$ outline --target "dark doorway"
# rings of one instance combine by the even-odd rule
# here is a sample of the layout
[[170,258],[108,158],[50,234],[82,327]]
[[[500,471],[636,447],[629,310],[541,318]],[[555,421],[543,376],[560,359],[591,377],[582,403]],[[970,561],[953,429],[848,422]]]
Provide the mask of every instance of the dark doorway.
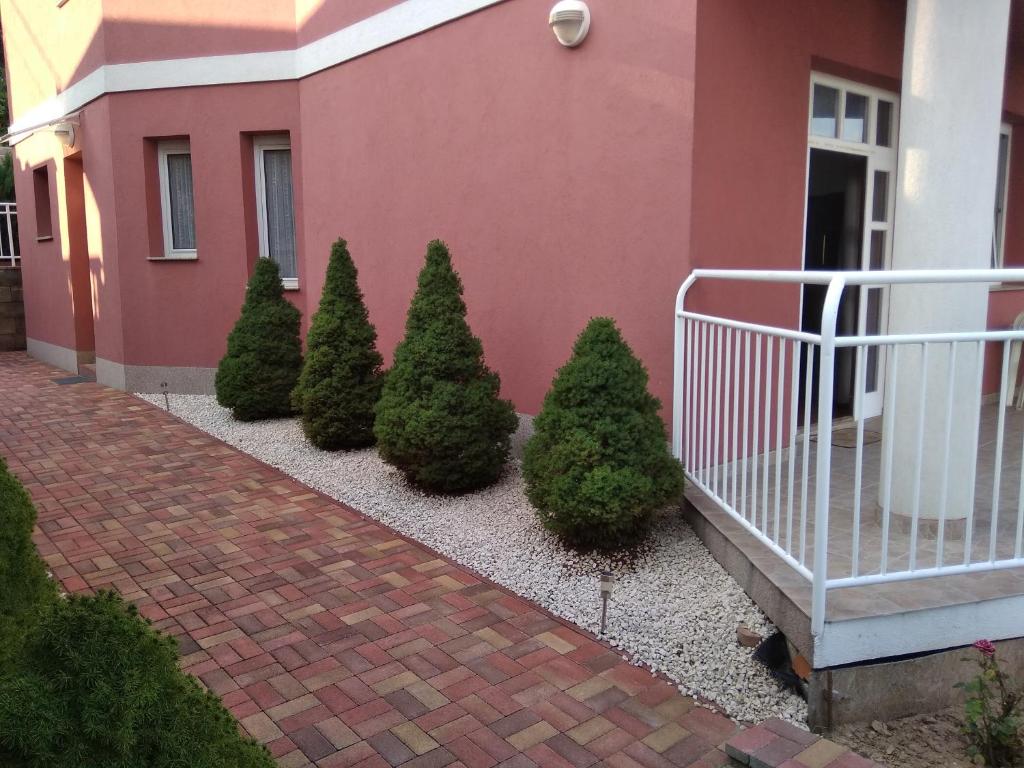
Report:
[[[810,271],[856,270],[862,267],[865,190],[867,175],[867,158],[858,155],[810,148],[804,269]],[[839,349],[836,354],[833,417],[852,416],[855,372],[855,352],[851,349]],[[821,316],[827,287],[822,285],[805,285],[803,292],[801,330],[815,334],[821,332]],[[858,291],[847,290],[841,300],[837,328],[837,335],[856,334],[858,321]],[[811,405],[813,417],[817,417],[818,360],[816,356],[812,380]],[[804,390],[805,377],[801,376],[801,407],[807,394]]]
[[77,357],[79,365],[94,363],[95,357],[94,319],[91,270],[87,231],[83,164],[80,154],[64,159],[64,170],[70,277]]

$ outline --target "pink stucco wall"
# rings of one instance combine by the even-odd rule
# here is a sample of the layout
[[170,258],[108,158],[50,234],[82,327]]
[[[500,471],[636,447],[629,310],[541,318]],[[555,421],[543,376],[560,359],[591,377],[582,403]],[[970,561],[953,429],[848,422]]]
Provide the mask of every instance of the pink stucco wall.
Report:
[[[84,108],[80,136],[98,357],[134,365],[210,368],[220,359],[256,249],[251,137],[263,133],[289,132],[293,146],[300,290],[289,294],[308,320],[319,298],[330,243],[339,235],[348,238],[386,358],[399,340],[427,240],[447,239],[464,280],[470,321],[519,410],[534,413],[579,329],[593,315],[612,314],[650,369],[652,389],[667,404],[671,383],[671,305],[677,286],[693,266],[801,267],[802,252],[808,80],[814,69],[898,90],[902,50],[903,4],[865,0],[854,9],[842,0],[794,0],[754,6],[744,0],[590,0],[595,24],[586,44],[574,51],[558,47],[545,25],[549,0],[508,1],[301,81],[122,93],[103,97]],[[10,68],[16,105],[26,108],[55,85],[106,61],[275,49],[309,41],[388,7],[387,0],[334,4],[311,0],[264,0],[242,17],[239,3],[225,2],[199,26],[193,1],[165,9],[111,0],[96,14],[97,0],[73,0],[63,8],[94,17],[58,65],[18,53]],[[159,262],[159,207],[155,195],[155,141],[188,136],[192,145],[199,258],[194,262]],[[63,222],[52,243],[25,243],[29,337],[74,349],[76,324],[71,312],[67,232]],[[24,222],[32,221],[30,168],[53,162],[53,211],[64,220],[63,151],[51,134],[41,133],[18,145],[18,190]],[[735,308],[746,318],[796,325],[797,293],[748,287],[695,297]],[[1007,94],[1009,117],[1024,113],[1024,68],[1013,46]],[[8,41],[41,31],[6,21],[13,7],[25,17],[25,0],[0,0]],[[1024,226],[1011,216],[1007,232],[1008,260],[1024,264]],[[1016,315],[1021,292],[993,295],[993,323]],[[1024,136],[1016,136],[1010,201],[1024,176]],[[42,3],[35,22],[52,21],[52,6]]]
[[667,399],[671,387],[671,298],[688,265],[695,5],[689,0],[671,2],[591,0],[595,23],[591,37],[577,51],[558,47],[545,24],[548,0],[518,0],[485,11],[299,83],[304,150],[306,260],[311,294],[319,293],[329,243],[340,234],[348,238],[384,354],[389,355],[398,340],[428,240],[445,238],[465,283],[470,322],[483,341],[489,363],[500,372],[505,391],[522,411],[535,412],[557,367],[567,359],[573,339],[592,315],[613,315],[650,368],[654,392]]

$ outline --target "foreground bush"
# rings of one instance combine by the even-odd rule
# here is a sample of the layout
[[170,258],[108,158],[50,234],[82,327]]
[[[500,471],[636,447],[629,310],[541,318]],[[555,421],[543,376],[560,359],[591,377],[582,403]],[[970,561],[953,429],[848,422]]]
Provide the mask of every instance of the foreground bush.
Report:
[[27,494],[17,479],[10,473],[4,460],[0,457],[0,674],[8,661],[18,650],[29,627],[34,623],[39,612],[53,601],[57,595],[55,583],[48,577],[45,564],[39,556],[31,537],[36,518],[36,512]]
[[44,768],[271,768],[275,765],[264,747],[240,736],[235,722],[216,696],[202,690],[195,680],[178,669],[174,639],[159,634],[130,606],[113,593],[100,593],[94,596],[73,596],[51,604],[28,634],[20,661],[0,678],[0,764]]
[[408,312],[405,337],[395,350],[394,365],[387,375],[378,407],[374,429],[382,458],[402,470],[411,482],[429,491],[448,493],[466,492],[489,485],[499,477],[510,450],[510,437],[518,423],[511,402],[499,399],[500,378],[484,364],[482,345],[468,327],[461,280],[453,269],[446,245],[436,240],[429,244],[425,264],[418,278],[418,288]]
[[269,259],[259,258],[250,279],[240,317],[228,338],[227,353],[220,362],[215,381],[217,400],[223,406],[231,409],[235,418],[244,421],[286,416],[292,413],[290,397],[301,369],[300,314],[297,308],[285,299],[277,264]]
[[559,371],[535,421],[535,433],[525,448],[524,465],[527,493],[545,526],[574,545],[609,548],[628,543],[641,534],[652,513],[679,497],[683,485],[682,468],[669,454],[663,423],[658,414],[660,402],[647,391],[648,372],[628,347],[611,318],[594,318],[575,342],[572,357]]
[[375,347],[376,331],[371,323],[357,281],[357,271],[349,254],[345,240],[339,239],[333,244],[319,307],[312,319],[307,339],[307,350],[301,374],[293,396],[293,403],[301,413],[304,432],[311,443],[324,450],[366,447],[374,442],[373,427],[375,406],[380,394],[382,358]]

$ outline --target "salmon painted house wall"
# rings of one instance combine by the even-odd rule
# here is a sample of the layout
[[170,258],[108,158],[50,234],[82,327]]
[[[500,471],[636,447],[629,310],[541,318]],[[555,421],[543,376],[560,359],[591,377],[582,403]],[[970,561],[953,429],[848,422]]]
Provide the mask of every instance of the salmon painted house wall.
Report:
[[[693,266],[801,267],[810,71],[817,70],[895,89],[901,72],[903,3],[794,0],[754,4],[744,0],[591,0],[592,33],[578,50],[559,47],[545,24],[551,0],[505,0],[359,57],[297,79],[128,91],[98,96],[81,108],[78,145],[67,151],[47,129],[16,143],[16,181],[22,227],[28,334],[33,354],[72,371],[90,352],[72,301],[74,272],[63,155],[81,156],[97,374],[106,382],[136,390],[208,391],[257,252],[252,136],[288,132],[292,147],[299,290],[287,293],[308,321],[319,299],[331,241],[348,238],[384,356],[397,344],[428,239],[445,238],[465,283],[470,322],[520,412],[534,413],[579,330],[593,315],[612,314],[650,370],[652,390],[667,404],[671,389],[673,296]],[[124,0],[70,0],[62,7],[34,0],[0,0],[15,121],[105,64],[293,49],[392,7],[391,0],[230,0],[145,4]],[[184,136],[191,142],[196,208],[197,261],[153,260],[161,251],[155,141]],[[797,322],[797,296],[746,287],[726,300],[751,316],[792,326]],[[32,168],[49,166],[54,240],[35,242]],[[1007,231],[1007,258],[1024,260],[1024,232],[1011,216]],[[1024,172],[1024,135],[1015,135],[1010,204]],[[993,318],[1000,323],[1022,293],[994,294]],[[1018,112],[1019,60],[1010,47],[1015,71],[1006,88]]]

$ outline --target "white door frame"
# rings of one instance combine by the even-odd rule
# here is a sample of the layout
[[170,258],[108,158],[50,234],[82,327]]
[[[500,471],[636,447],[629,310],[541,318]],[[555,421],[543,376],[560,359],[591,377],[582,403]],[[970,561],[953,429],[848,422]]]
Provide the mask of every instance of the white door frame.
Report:
[[[801,259],[801,270],[806,264],[807,198],[809,191],[811,150],[815,148],[866,157],[866,173],[863,208],[863,226],[861,250],[861,269],[891,269],[892,249],[892,224],[895,207],[895,188],[898,152],[899,94],[838,77],[812,72],[808,89],[808,144],[805,173],[804,214],[804,234]],[[815,84],[837,89],[836,138],[812,134],[813,100]],[[878,348],[877,354],[876,379],[873,392],[860,393],[855,388],[854,419],[871,418],[881,414],[884,386],[885,360],[884,349]],[[867,141],[859,142],[841,138],[848,90],[868,98],[866,134]],[[869,292],[877,291],[879,310],[877,333],[884,334],[887,326],[888,308],[888,292],[883,289],[862,288],[858,303],[858,334],[864,334],[868,325],[867,309]],[[889,146],[876,145],[878,112],[878,104],[881,99],[892,104]],[[876,222],[872,214],[877,172],[884,175],[877,176],[887,184],[884,219]],[[872,242],[876,237],[883,240],[881,264],[871,265]],[[867,355],[862,347],[857,349],[855,381],[861,381],[861,366],[866,364]]]

